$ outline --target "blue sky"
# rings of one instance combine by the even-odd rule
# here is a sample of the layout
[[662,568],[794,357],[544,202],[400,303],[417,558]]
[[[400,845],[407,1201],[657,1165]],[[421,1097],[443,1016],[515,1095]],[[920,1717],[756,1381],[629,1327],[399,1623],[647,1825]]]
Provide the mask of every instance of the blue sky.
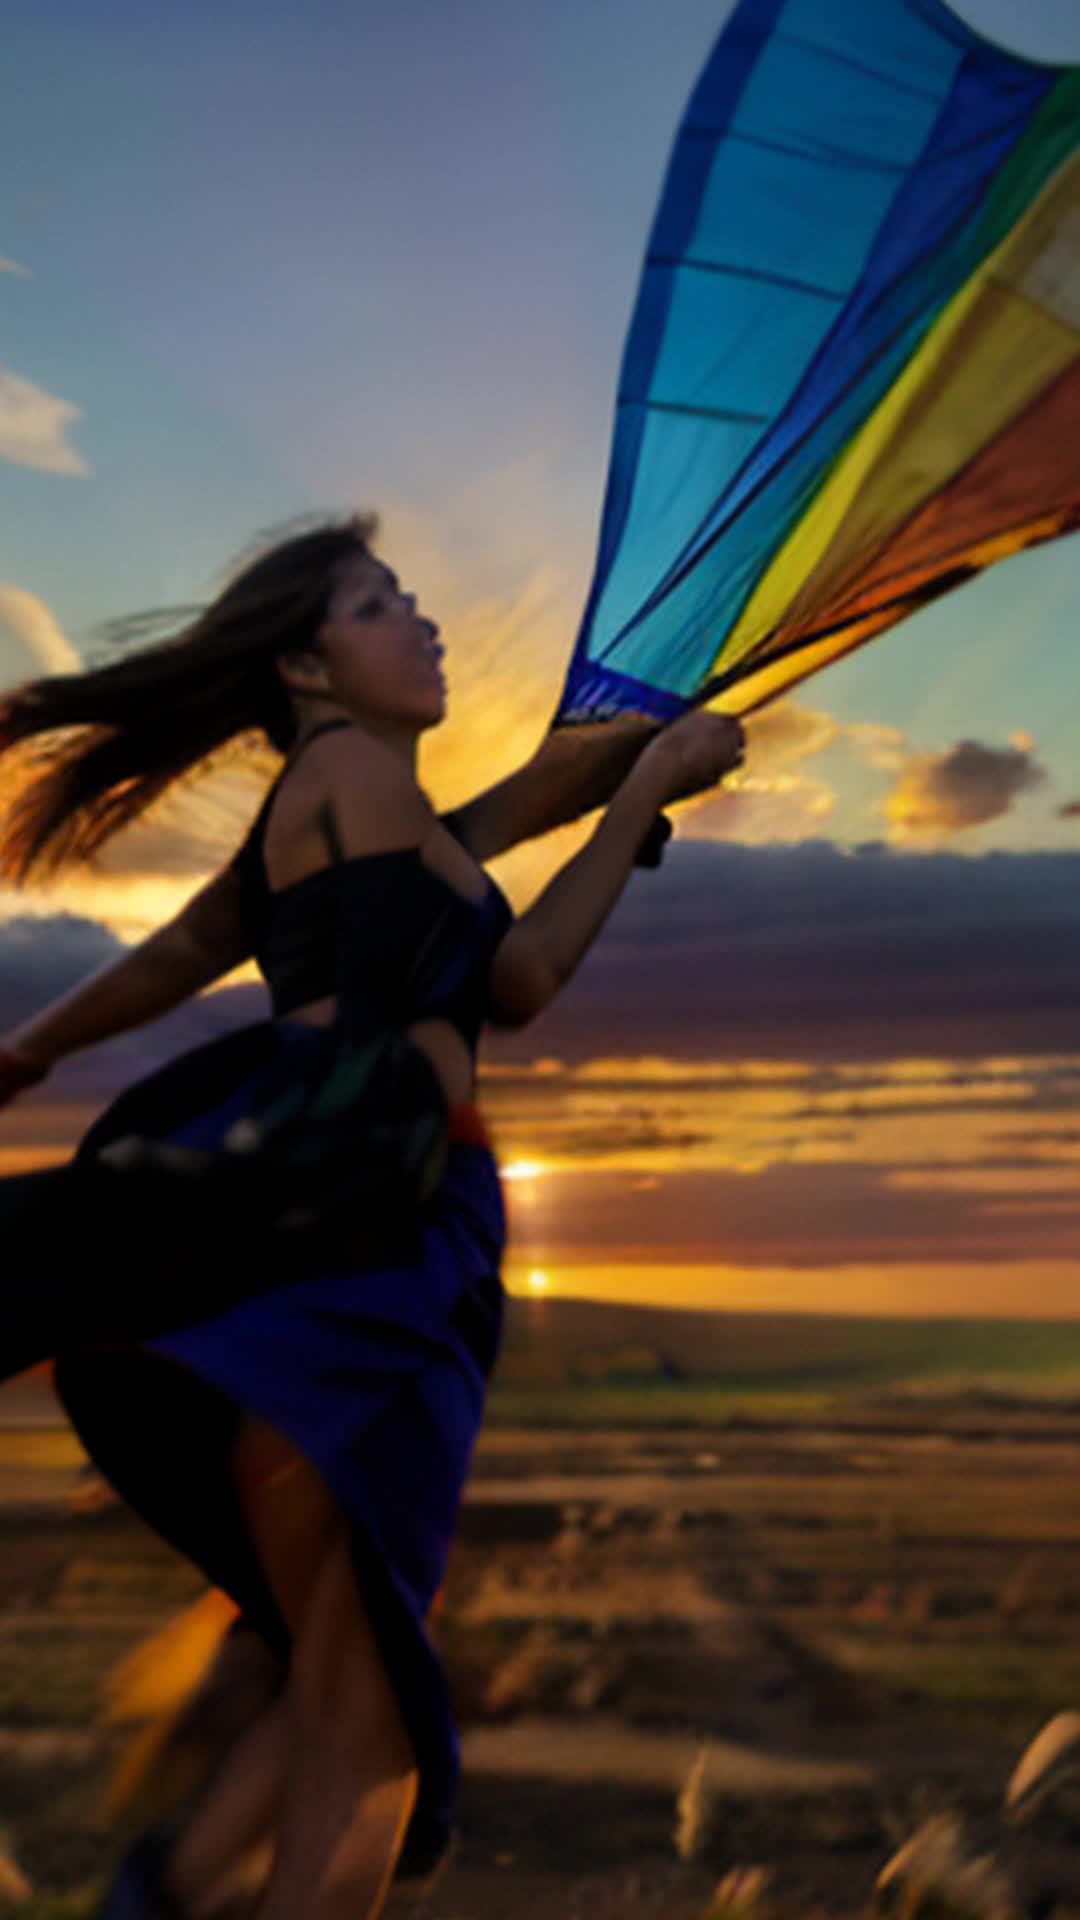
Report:
[[[716,6],[631,4],[613,15],[472,0],[462,7],[235,6],[232,10],[28,7],[9,24],[21,86],[8,136],[20,164],[1,192],[6,252],[35,276],[5,281],[5,358],[15,371],[83,407],[73,439],[97,484],[4,473],[5,573],[17,564],[71,632],[106,610],[211,576],[261,522],[312,505],[401,497],[456,542],[480,592],[510,585],[527,554],[506,546],[489,515],[513,474],[509,508],[537,554],[557,539],[566,565],[587,569],[595,536],[617,359],[659,174],[683,98],[714,33]],[[63,515],[68,557],[58,566],[53,514]],[[471,491],[479,509],[459,526],[454,504]]]
[[[145,607],[202,598],[258,532],[312,509],[378,508],[385,552],[444,628],[451,718],[425,746],[435,793],[452,804],[529,748],[551,713],[592,573],[621,349],[665,161],[687,95],[727,11],[714,0],[305,0],[138,6],[127,0],[7,0],[6,166],[0,179],[0,684],[76,661],[96,622]],[[1058,1311],[1075,1295],[1075,986],[1080,822],[1057,811],[1080,794],[1080,539],[1011,560],[806,686],[755,740],[745,790],[678,813],[679,835],[659,877],[635,875],[588,963],[538,1033],[493,1054],[489,1087],[502,1145],[520,1164],[517,1257],[568,1290],[671,1298],[676,1266],[692,1301],[986,1310],[986,1236],[1003,1247],[991,1290],[995,1310]],[[119,835],[111,880],[76,878],[52,896],[0,895],[5,932],[0,1032],[174,912],[197,882],[185,831]],[[248,983],[72,1059],[0,1121],[0,1166],[65,1152],[105,1094],[209,1031],[262,1010]],[[971,0],[959,12],[1030,56],[1080,62],[1080,15],[1070,1],[1003,1]],[[886,804],[905,779],[940,809],[938,841],[855,859],[845,851],[890,833]],[[601,1230],[583,1238],[575,1178],[615,1212],[628,1173],[635,1179],[636,1294]],[[978,743],[974,787],[1002,797],[982,826],[966,822],[961,741]],[[555,835],[555,851],[495,873],[518,901],[574,843]],[[712,1077],[704,1092],[658,1100],[657,1080],[690,1058]],[[797,1261],[772,1222],[806,1218],[809,1194],[822,1195]],[[734,1083],[728,1065],[741,1047],[767,1066]]]
[[[477,604],[513,608],[541,580],[547,616],[520,645],[539,654],[523,684],[553,696],[588,587],[596,541],[619,355],[666,155],[688,92],[727,10],[715,0],[623,0],[618,8],[559,0],[407,0],[390,8],[332,3],[167,7],[19,0],[4,13],[10,71],[20,79],[7,104],[8,151],[18,158],[0,186],[0,255],[24,271],[0,273],[0,367],[77,412],[55,431],[81,473],[0,459],[0,581],[36,596],[81,649],[95,622],[129,609],[202,596],[255,533],[312,508],[373,504],[383,512],[385,544],[448,631]],[[1056,803],[1070,797],[1080,695],[1073,624],[1080,586],[1076,541],[1012,561],[812,685],[801,698],[845,723],[871,721],[899,728],[917,753],[941,753],[966,736],[1003,748],[1016,730],[1028,735],[1052,782],[964,841],[967,846],[1075,846],[1077,824],[1056,819]],[[1009,0],[972,0],[960,10],[981,29],[1036,57],[1080,59],[1080,23],[1066,0],[1026,5],[1021,30]],[[828,830],[854,841],[872,831],[881,784],[847,753],[820,764],[837,801]],[[24,667],[17,637],[0,627],[0,672],[15,678]]]

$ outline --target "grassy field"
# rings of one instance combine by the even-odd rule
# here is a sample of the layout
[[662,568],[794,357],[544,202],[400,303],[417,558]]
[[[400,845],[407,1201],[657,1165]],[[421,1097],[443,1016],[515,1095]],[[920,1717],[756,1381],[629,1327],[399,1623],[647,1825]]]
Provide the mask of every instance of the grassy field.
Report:
[[591,1425],[624,1415],[630,1423],[682,1418],[689,1424],[723,1419],[745,1404],[809,1418],[870,1395],[880,1407],[883,1396],[1023,1400],[1080,1403],[1080,1321],[929,1319],[683,1312],[570,1299],[545,1300],[538,1315],[531,1314],[529,1301],[510,1301],[503,1344],[489,1403],[489,1418]]
[[[585,1302],[548,1302],[543,1347],[523,1337],[521,1316],[512,1316],[450,1564],[438,1629],[465,1744],[464,1849],[422,1920],[563,1920],[575,1909],[595,1920],[702,1920],[718,1880],[753,1864],[772,1876],[764,1920],[838,1919],[866,1911],[881,1863],[927,1808],[956,1810],[1013,1865],[998,1819],[1003,1786],[1024,1744],[1059,1707],[1080,1707],[1080,1328],[1034,1323],[831,1321],[598,1310]],[[66,1427],[0,1428],[0,1825],[37,1890],[23,1920],[84,1920],[125,1837],[103,1814],[104,1786],[129,1734],[101,1723],[102,1682],[119,1659],[203,1591],[201,1579],[118,1504],[80,1513],[68,1505],[84,1455]],[[1080,1912],[1080,1817],[1065,1806],[1036,1835],[1060,1912]],[[696,1852],[679,1854],[676,1813],[691,1755],[707,1748],[723,1762]],[[784,1765],[859,1768],[850,1788],[783,1787]],[[572,1765],[591,1739],[608,1756],[595,1777],[576,1777]]]

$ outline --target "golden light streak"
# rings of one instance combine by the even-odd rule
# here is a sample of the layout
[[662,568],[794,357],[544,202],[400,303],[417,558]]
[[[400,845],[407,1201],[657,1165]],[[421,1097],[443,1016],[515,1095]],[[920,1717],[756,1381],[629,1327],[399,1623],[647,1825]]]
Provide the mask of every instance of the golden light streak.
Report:
[[586,1082],[597,1080],[669,1080],[731,1083],[751,1080],[764,1082],[809,1077],[815,1069],[805,1062],[793,1061],[747,1060],[714,1062],[672,1059],[668,1056],[631,1056],[595,1057],[577,1066],[565,1068],[566,1077]]
[[[914,1263],[891,1267],[873,1264],[835,1268],[755,1267],[621,1260],[588,1263],[569,1247],[557,1252],[548,1299],[571,1298],[681,1309],[715,1310],[730,1314],[767,1312],[898,1317],[992,1317],[1035,1319],[1075,1319],[1080,1267],[1075,1259],[1050,1258],[994,1267],[984,1262]],[[507,1290],[520,1292],[528,1288],[519,1276],[515,1284],[512,1271]]]
[[510,1161],[500,1169],[502,1179],[514,1181],[533,1180],[540,1177],[548,1170],[545,1163],[532,1159],[523,1158]]

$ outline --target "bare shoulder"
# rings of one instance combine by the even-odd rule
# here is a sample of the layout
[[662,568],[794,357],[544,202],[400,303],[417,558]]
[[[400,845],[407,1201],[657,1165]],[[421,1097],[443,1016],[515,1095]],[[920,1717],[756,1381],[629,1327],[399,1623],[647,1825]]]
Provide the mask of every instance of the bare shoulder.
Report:
[[310,769],[319,789],[319,805],[330,808],[344,854],[350,856],[423,843],[438,819],[430,802],[407,765],[390,749],[359,726],[341,729],[312,744]]

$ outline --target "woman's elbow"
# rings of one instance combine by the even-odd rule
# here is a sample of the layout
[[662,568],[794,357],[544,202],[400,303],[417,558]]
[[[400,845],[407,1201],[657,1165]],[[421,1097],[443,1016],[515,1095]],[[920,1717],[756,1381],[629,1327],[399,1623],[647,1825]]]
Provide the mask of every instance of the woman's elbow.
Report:
[[489,1006],[486,1017],[488,1026],[500,1030],[519,1030],[529,1025],[544,1009],[545,1002],[538,1001],[527,1004],[522,1003],[511,1006],[504,1003],[495,1003]]
[[514,1030],[526,1026],[542,1012],[556,995],[562,983],[555,971],[541,954],[533,951],[515,953],[511,963],[493,970],[487,1017],[492,1026]]

